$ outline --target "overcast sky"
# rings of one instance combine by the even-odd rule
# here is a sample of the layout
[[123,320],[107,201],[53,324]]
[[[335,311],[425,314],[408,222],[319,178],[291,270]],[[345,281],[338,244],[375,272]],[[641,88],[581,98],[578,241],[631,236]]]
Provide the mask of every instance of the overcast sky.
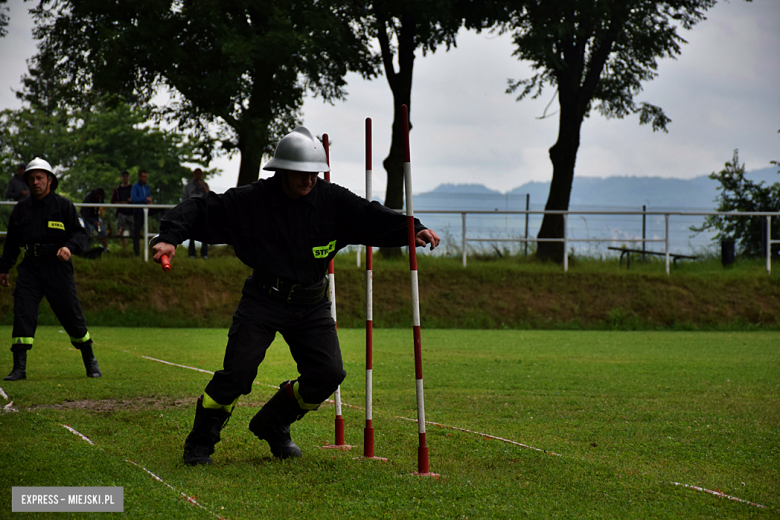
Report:
[[[658,79],[648,83],[636,100],[660,105],[672,120],[667,134],[639,125],[637,115],[621,120],[607,120],[595,112],[584,122],[576,169],[577,176],[599,177],[622,176],[690,178],[720,170],[736,148],[749,171],[768,167],[771,160],[780,160],[780,10],[779,0],[721,1],[708,12],[708,19],[682,35],[688,42],[678,60],[661,60]],[[454,49],[415,59],[411,117],[414,128],[411,134],[412,169],[415,192],[428,191],[443,183],[481,184],[504,193],[529,181],[548,181],[553,173],[547,150],[556,140],[558,117],[540,118],[555,92],[549,88],[540,99],[515,102],[515,96],[504,93],[508,79],[528,78],[532,73],[526,64],[513,58],[510,38],[462,32]],[[332,180],[362,194],[364,190],[364,120],[372,117],[374,132],[374,194],[383,198],[386,179],[381,163],[389,151],[393,98],[384,76],[369,82],[350,74],[347,100],[331,106],[313,98],[304,104],[304,124],[316,135],[328,133],[331,140]],[[10,33],[0,41],[0,109],[21,107],[11,90],[20,88],[20,77],[27,71],[26,62],[36,51],[31,35],[32,23],[22,0],[10,0]],[[218,192],[236,184],[239,160],[218,159],[212,164],[225,171],[209,182]],[[547,113],[558,110],[554,100]]]

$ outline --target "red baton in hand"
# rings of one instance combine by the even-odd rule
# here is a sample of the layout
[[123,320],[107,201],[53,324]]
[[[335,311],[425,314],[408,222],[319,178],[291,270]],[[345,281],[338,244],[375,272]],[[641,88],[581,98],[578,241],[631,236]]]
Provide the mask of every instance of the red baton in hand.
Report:
[[[167,272],[171,270],[171,266],[168,255],[163,255],[160,257],[160,261],[163,271]],[[150,246],[154,247],[159,241],[159,235],[154,235],[150,240]]]

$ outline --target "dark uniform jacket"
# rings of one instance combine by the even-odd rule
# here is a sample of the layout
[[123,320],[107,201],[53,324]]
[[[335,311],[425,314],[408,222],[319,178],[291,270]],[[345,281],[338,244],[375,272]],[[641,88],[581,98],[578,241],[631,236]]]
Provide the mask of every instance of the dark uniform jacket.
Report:
[[[75,206],[68,200],[51,191],[46,197],[39,201],[32,197],[28,197],[17,203],[11,213],[2,257],[0,257],[0,273],[8,273],[15,263],[21,250],[28,248],[24,259],[38,263],[57,262],[56,251],[63,246],[68,247],[73,255],[82,253],[87,244],[87,235],[79,220]],[[40,256],[35,256],[35,244],[38,244],[37,252]]]
[[[260,273],[276,276],[305,286],[320,282],[325,275],[329,262],[339,250],[350,244],[361,244],[378,247],[400,247],[408,244],[407,231],[407,217],[385,207],[377,202],[370,202],[342,187],[319,178],[310,193],[298,199],[290,199],[283,193],[278,175],[242,187],[230,189],[221,196],[211,192],[205,197],[189,199],[170,211],[161,220],[160,241],[176,245],[189,238],[212,244],[231,244],[240,260]],[[426,228],[415,219],[415,234]]]

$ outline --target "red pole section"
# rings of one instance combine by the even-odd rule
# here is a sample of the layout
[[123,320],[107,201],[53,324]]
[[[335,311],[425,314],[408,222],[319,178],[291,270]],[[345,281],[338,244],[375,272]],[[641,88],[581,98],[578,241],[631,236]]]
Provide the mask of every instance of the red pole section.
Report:
[[416,249],[416,236],[414,224],[411,167],[411,159],[409,139],[409,129],[408,106],[402,105],[403,129],[404,161],[403,165],[405,181],[407,223],[412,294],[414,350],[417,406],[419,446],[418,451],[418,470],[414,475],[427,476],[439,476],[429,471],[429,454],[426,439],[423,382],[422,359],[418,279]]
[[[334,445],[326,446],[323,448],[352,449],[345,442],[345,429],[344,420],[342,414],[342,404],[339,385],[334,394],[335,408],[335,419],[334,430],[335,441]],[[331,260],[328,266],[328,279],[329,283],[328,292],[328,298],[331,303],[331,311],[335,326],[337,327],[336,298],[335,291],[335,275],[333,261]],[[326,160],[329,167],[330,165],[329,142],[328,134],[323,134],[323,144],[326,155]],[[331,177],[329,170],[324,175],[325,180],[329,182]]]

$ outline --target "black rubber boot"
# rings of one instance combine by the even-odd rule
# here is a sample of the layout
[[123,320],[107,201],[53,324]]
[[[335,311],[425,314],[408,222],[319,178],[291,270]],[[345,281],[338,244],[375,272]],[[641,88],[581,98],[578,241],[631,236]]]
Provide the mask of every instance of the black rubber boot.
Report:
[[13,356],[13,366],[12,370],[9,375],[4,378],[4,380],[9,381],[13,381],[22,379],[26,379],[26,371],[27,351],[23,351],[19,352],[12,352]]
[[291,440],[290,431],[290,425],[304,416],[307,411],[300,408],[295,400],[289,395],[287,386],[292,385],[288,380],[280,384],[280,389],[261,409],[252,419],[249,424],[250,431],[258,437],[258,439],[267,441],[273,456],[279,459],[286,459],[292,457],[302,457],[302,450]]
[[220,440],[220,433],[227,423],[232,414],[222,409],[207,409],[203,407],[203,396],[200,396],[197,401],[195,418],[193,428],[185,441],[183,458],[185,463],[189,465],[212,464],[210,455],[214,453],[214,447]]
[[98,378],[102,376],[102,374],[99,368],[97,360],[94,356],[93,351],[91,345],[89,346],[83,347],[79,350],[81,350],[82,359],[86,370],[87,377],[94,378]]

